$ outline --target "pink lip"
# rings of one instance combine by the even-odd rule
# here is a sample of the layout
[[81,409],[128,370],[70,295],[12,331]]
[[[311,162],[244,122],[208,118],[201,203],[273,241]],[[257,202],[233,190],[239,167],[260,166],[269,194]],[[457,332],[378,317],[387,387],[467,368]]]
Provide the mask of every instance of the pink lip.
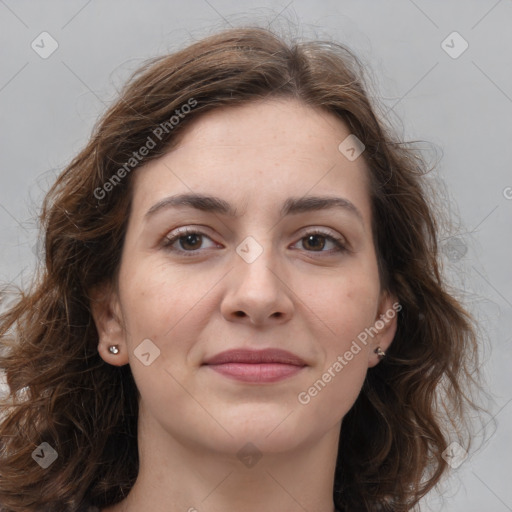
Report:
[[301,358],[289,352],[279,349],[254,350],[240,349],[236,349],[223,352],[207,360],[204,364],[208,366],[212,369],[228,377],[247,382],[275,382],[291,376],[297,373],[307,365]]

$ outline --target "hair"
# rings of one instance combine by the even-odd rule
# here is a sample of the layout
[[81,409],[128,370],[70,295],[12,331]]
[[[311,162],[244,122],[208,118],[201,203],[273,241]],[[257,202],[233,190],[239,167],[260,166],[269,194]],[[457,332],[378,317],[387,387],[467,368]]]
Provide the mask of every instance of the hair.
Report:
[[[39,217],[44,234],[44,259],[29,291],[20,291],[16,303],[0,317],[1,354],[0,367],[5,373],[10,393],[3,398],[0,422],[0,502],[3,511],[74,510],[86,501],[101,508],[121,501],[129,492],[138,475],[137,424],[139,395],[129,365],[118,367],[105,363],[98,354],[98,334],[91,313],[91,290],[101,283],[116,283],[132,195],[132,179],[137,167],[168,152],[194,119],[211,110],[272,98],[291,98],[335,115],[365,144],[363,157],[369,169],[373,237],[382,287],[397,297],[403,307],[397,317],[397,332],[384,360],[369,370],[357,400],[343,419],[337,458],[333,499],[339,511],[413,510],[424,495],[436,486],[448,468],[442,453],[453,439],[468,449],[472,437],[465,430],[469,409],[477,408],[470,390],[477,389],[478,345],[476,321],[450,292],[444,280],[438,249],[439,222],[425,181],[428,166],[411,145],[400,141],[377,115],[364,85],[362,63],[343,45],[330,41],[289,40],[260,27],[240,27],[217,32],[174,53],[146,61],[123,86],[119,97],[96,124],[87,145],[62,172],[45,197]],[[33,461],[33,451],[44,441],[57,451],[58,459],[45,470]],[[129,160],[152,138],[155,146],[140,163]],[[170,119],[193,101],[195,106],[175,123]]]

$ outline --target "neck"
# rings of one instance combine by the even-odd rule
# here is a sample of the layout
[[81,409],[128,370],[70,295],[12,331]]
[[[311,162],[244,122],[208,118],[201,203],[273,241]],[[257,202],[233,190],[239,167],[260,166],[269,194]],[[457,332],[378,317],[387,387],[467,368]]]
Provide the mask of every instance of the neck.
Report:
[[312,440],[289,451],[277,453],[261,453],[252,445],[241,443],[245,448],[240,455],[236,449],[231,455],[204,446],[171,436],[153,419],[139,417],[138,441],[140,465],[137,479],[127,498],[102,512],[139,512],[146,509],[155,512],[205,512],[214,511],[233,512],[241,510],[245,512],[303,512],[308,509],[323,512],[334,512],[333,494],[334,474],[341,423],[337,424],[320,438]]

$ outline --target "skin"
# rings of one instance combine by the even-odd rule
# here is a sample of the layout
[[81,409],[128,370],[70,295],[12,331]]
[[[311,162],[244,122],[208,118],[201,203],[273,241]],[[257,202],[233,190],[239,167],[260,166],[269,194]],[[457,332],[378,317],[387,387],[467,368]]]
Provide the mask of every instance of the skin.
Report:
[[[141,465],[137,481],[125,500],[104,510],[110,512],[162,511],[334,512],[332,494],[338,442],[342,420],[358,396],[369,368],[380,362],[373,349],[387,350],[396,332],[396,315],[354,356],[308,404],[299,403],[298,394],[308,390],[366,328],[372,326],[397,300],[381,289],[372,237],[367,165],[362,157],[350,162],[337,147],[351,132],[337,117],[294,100],[279,99],[217,109],[196,119],[188,128],[176,149],[138,169],[134,177],[133,199],[116,289],[106,285],[94,291],[93,314],[100,337],[98,349],[103,360],[112,365],[130,364],[141,397],[138,440]],[[300,356],[308,365],[297,374],[279,382],[258,384],[235,381],[202,366],[205,359],[225,350],[237,348],[283,348]],[[238,210],[237,218],[187,207],[179,209],[164,208],[146,219],[146,211],[167,196],[192,192],[219,196]],[[330,209],[280,216],[281,204],[288,198],[314,195],[340,196],[354,203],[363,219],[344,209]],[[189,258],[162,246],[166,238],[185,226],[205,232],[206,236],[174,242],[175,249],[194,254]],[[248,236],[253,237],[264,251],[250,264],[237,254],[236,247]],[[133,353],[143,339],[150,339],[161,354],[147,367]],[[350,251],[334,253],[335,245],[321,234],[308,243],[312,227],[344,239]],[[249,468],[236,453],[250,442],[261,458]],[[121,351],[114,356],[107,349],[115,343]]]

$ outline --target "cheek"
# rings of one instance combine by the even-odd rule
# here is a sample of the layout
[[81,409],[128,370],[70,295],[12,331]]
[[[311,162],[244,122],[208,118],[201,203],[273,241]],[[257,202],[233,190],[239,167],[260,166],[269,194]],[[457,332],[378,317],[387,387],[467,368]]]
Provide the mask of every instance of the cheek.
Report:
[[120,282],[125,283],[120,292],[122,298],[123,314],[126,320],[128,335],[132,338],[131,342],[136,342],[136,337],[160,337],[165,333],[171,331],[197,304],[204,293],[203,289],[208,283],[195,282],[192,270],[174,267],[156,258],[147,258],[139,264],[133,260],[127,259],[120,272]]
[[307,387],[302,388],[297,400],[313,422],[326,422],[332,426],[343,417],[353,405],[359,394],[367,374],[370,345],[365,330],[374,324],[379,292],[378,282],[373,272],[369,271],[354,272],[339,275],[337,280],[323,283],[322,290],[315,288],[310,291],[309,297],[311,309],[317,312],[323,326],[321,346],[324,352],[321,365],[313,371]]
[[333,426],[343,418],[353,405],[360,392],[367,374],[370,345],[364,337],[366,328],[373,325],[373,304],[370,308],[366,297],[356,298],[345,292],[341,292],[338,296],[329,303],[329,307],[324,309],[331,332],[322,341],[323,355],[321,364],[311,372],[311,376],[297,397],[299,406],[304,408],[304,414],[319,428],[328,428]]
[[352,266],[347,272],[340,271],[336,278],[309,280],[302,286],[307,285],[308,289],[306,303],[324,325],[327,336],[326,344],[330,350],[345,350],[345,346],[362,331],[373,324],[377,310],[380,289],[377,274],[370,268]]
[[[152,410],[158,410],[166,403],[179,403],[183,398],[183,391],[177,382],[181,382],[186,378],[187,356],[195,338],[195,334],[201,327],[197,312],[201,310],[200,298],[207,292],[193,280],[193,275],[182,269],[179,273],[169,265],[148,258],[139,264],[134,260],[127,258],[121,268],[119,279],[123,285],[120,290],[126,338],[129,354],[129,363],[139,391],[144,400]],[[142,356],[149,352],[149,357]],[[144,351],[139,347],[145,347]]]
[[[164,372],[168,371],[180,381],[187,378],[187,372],[190,366],[190,355],[200,334],[211,320],[213,304],[210,297],[218,279],[218,275],[199,273],[192,268],[178,267],[156,258],[148,258],[139,264],[134,260],[128,258],[120,273],[120,282],[124,284],[120,292],[130,363],[133,368],[134,377],[144,379],[141,386],[150,386],[151,381],[155,391],[163,385],[167,386],[171,377]],[[144,367],[138,359],[142,342],[148,339],[156,346],[155,352],[158,356],[150,366]],[[147,369],[152,370],[149,376]]]

